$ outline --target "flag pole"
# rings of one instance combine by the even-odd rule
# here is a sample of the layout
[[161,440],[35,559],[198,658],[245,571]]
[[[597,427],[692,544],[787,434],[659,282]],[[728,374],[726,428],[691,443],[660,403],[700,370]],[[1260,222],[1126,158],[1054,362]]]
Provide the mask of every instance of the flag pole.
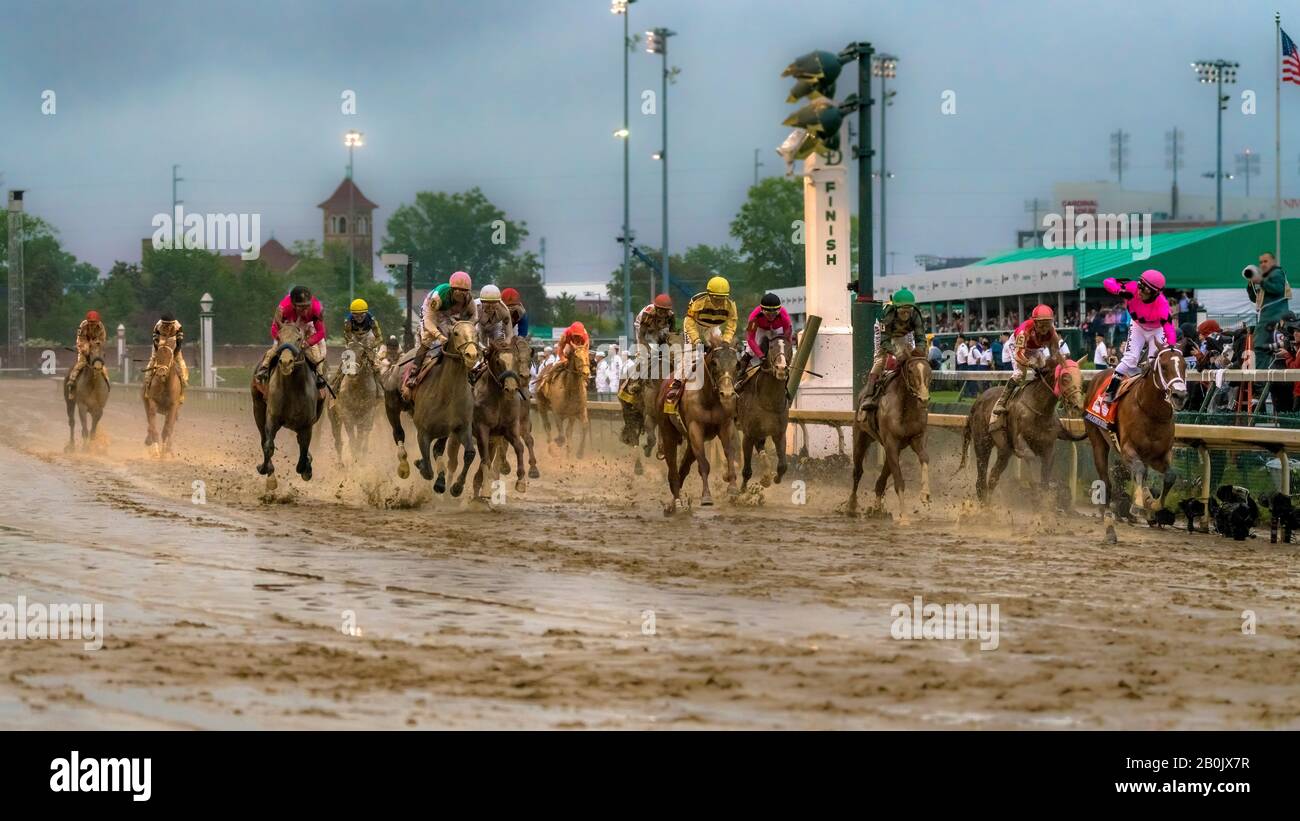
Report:
[[1280,56],[1281,44],[1280,12],[1275,12],[1275,83],[1276,89],[1275,106],[1275,258],[1281,266],[1281,196],[1280,187],[1282,158],[1280,144],[1280,100],[1281,64]]

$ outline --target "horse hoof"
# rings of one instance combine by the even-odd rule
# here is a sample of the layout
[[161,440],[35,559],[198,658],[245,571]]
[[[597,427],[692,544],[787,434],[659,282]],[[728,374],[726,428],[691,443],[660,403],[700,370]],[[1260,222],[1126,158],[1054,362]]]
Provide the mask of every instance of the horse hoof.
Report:
[[463,483],[458,482],[453,484],[450,491],[452,497],[457,498],[460,496],[463,491]]
[[771,486],[772,482],[772,478],[766,475],[760,478],[760,483],[762,487],[766,488]]
[[266,491],[270,493],[277,489],[278,483],[277,479],[272,475],[267,477],[265,484]]
[[532,479],[540,478],[540,472],[536,466],[534,466],[529,468],[528,474],[529,478],[534,478]]
[[638,461],[634,465],[634,474],[639,476],[644,474],[644,469],[642,463]]
[[711,497],[702,498],[700,503],[701,507],[710,507],[714,505],[714,503]]
[[262,475],[269,475],[271,471],[268,465],[264,463],[259,463],[256,467],[257,472]]
[[405,479],[409,477],[410,473],[410,467],[409,462],[403,461],[399,463],[397,472],[400,478]]
[[527,481],[521,478],[516,483],[515,487],[518,492],[523,493],[527,491]]
[[[446,492],[446,485],[444,479],[440,476],[437,481],[434,482],[433,489],[436,494],[440,495]],[[428,479],[432,476],[426,476],[424,478]]]
[[1114,526],[1112,525],[1106,527],[1105,544],[1117,544],[1117,535]]
[[298,471],[298,475],[305,481],[310,481],[312,477],[312,471],[309,466],[306,470]]

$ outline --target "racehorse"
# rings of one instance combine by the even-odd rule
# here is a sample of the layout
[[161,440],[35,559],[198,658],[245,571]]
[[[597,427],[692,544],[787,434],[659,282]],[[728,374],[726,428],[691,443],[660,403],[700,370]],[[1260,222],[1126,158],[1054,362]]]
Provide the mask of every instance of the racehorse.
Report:
[[[1187,400],[1186,363],[1175,348],[1164,346],[1147,362],[1145,372],[1116,398],[1114,442],[1110,433],[1090,420],[1085,425],[1092,447],[1094,463],[1099,479],[1104,483],[1103,518],[1106,524],[1106,542],[1117,542],[1112,502],[1113,483],[1109,471],[1109,453],[1113,445],[1118,447],[1122,464],[1127,466],[1136,486],[1130,513],[1134,515],[1147,509],[1145,481],[1148,468],[1159,472],[1163,479],[1163,487],[1156,509],[1164,509],[1165,502],[1177,479],[1172,467],[1175,424],[1174,412],[1182,409]],[[1097,374],[1088,385],[1086,406],[1090,408],[1112,371],[1108,369]]]
[[524,445],[520,430],[521,420],[529,412],[519,391],[520,377],[514,369],[516,349],[512,343],[503,340],[490,344],[487,354],[487,367],[474,386],[474,430],[480,456],[479,468],[474,477],[474,497],[479,498],[486,474],[491,466],[495,479],[498,462],[493,446],[494,441],[508,444],[515,450],[517,469],[516,491],[524,492],[528,489],[524,471]]
[[[537,466],[531,420],[531,401],[522,398],[522,411],[519,417],[519,435],[523,442],[528,453],[529,465],[528,478],[540,478],[540,473]],[[531,373],[531,365],[533,358],[533,351],[526,338],[516,336],[513,341],[514,361],[521,379],[527,374]],[[498,458],[498,475],[504,475],[510,472],[505,447],[495,448]]]
[[[973,405],[965,425],[960,470],[965,467],[969,445],[974,442],[977,470],[976,489],[978,500],[985,501],[994,490],[1013,453],[1026,462],[1032,455],[1041,459],[1041,484],[1045,489],[1051,486],[1056,440],[1080,441],[1086,438],[1086,432],[1075,436],[1066,431],[1055,412],[1059,400],[1069,407],[1083,412],[1083,378],[1076,362],[1068,360],[1059,368],[1044,368],[1037,371],[1037,377],[1021,390],[1008,407],[1004,424],[996,431],[989,431],[991,409],[1006,387],[996,386],[985,391]],[[993,448],[997,448],[997,460],[989,473],[989,458]]]
[[280,326],[279,338],[267,384],[264,393],[255,376],[250,388],[254,418],[261,437],[263,460],[257,467],[259,473],[266,476],[266,490],[274,490],[277,484],[272,463],[277,432],[283,427],[295,432],[299,447],[299,457],[295,470],[304,481],[312,479],[312,463],[310,449],[314,426],[321,416],[324,404],[316,384],[316,375],[306,358],[302,329],[295,323]]
[[620,390],[620,403],[623,419],[623,428],[620,435],[620,442],[636,448],[643,432],[646,438],[640,453],[635,454],[634,472],[639,475],[643,473],[642,452],[646,458],[657,452],[659,458],[663,458],[662,448],[657,449],[659,428],[663,407],[659,394],[665,378],[672,373],[671,352],[681,343],[675,334],[662,346],[657,345],[642,349],[636,367],[638,371],[627,379],[639,381],[639,388],[632,392],[633,402],[624,401]]
[[[421,457],[415,463],[424,480],[434,480],[433,459],[438,461],[438,475],[433,487],[438,494],[444,493],[446,472],[445,451],[448,437],[453,437],[463,451],[463,461],[460,474],[450,488],[452,497],[458,497],[462,492],[469,468],[475,457],[473,430],[474,412],[474,399],[468,376],[481,355],[473,322],[459,321],[452,325],[439,359],[412,392],[411,415],[416,429]],[[399,418],[394,429],[395,439],[401,429]],[[438,445],[431,457],[430,445],[438,439]],[[401,457],[404,462],[404,446],[400,439]]]
[[343,431],[346,431],[353,460],[358,461],[368,450],[369,439],[373,426],[375,412],[379,397],[377,382],[377,368],[372,351],[359,342],[350,342],[345,350],[336,397],[327,407],[337,457],[342,463],[343,455]]
[[[764,360],[758,373],[744,385],[739,397],[739,425],[743,440],[743,454],[742,489],[746,488],[752,475],[751,461],[754,451],[763,453],[766,439],[771,438],[777,450],[777,467],[774,481],[779,484],[787,467],[786,458],[786,433],[789,417],[787,382],[792,353],[790,341],[782,336],[767,339],[764,343]],[[761,481],[765,487],[769,482],[765,475]]]
[[[91,441],[97,437],[97,428],[110,392],[109,380],[99,346],[93,346],[87,357],[87,364],[77,376],[72,398],[66,398],[66,387],[59,387],[65,393],[69,431],[69,440],[65,450],[71,453],[75,448],[75,431],[74,410],[80,420],[83,449],[88,449]],[[90,419],[89,431],[87,421],[88,415]]]
[[[713,502],[709,486],[710,467],[705,448],[708,441],[716,437],[722,444],[726,462],[724,477],[728,484],[729,495],[736,495],[739,491],[736,485],[736,417],[737,399],[735,384],[738,375],[739,353],[732,345],[717,340],[716,336],[710,340],[702,361],[682,392],[678,404],[678,421],[673,421],[672,414],[662,413],[659,426],[674,510],[682,509],[681,488],[693,462],[698,461],[698,469],[702,482],[701,506],[711,506]],[[659,392],[659,403],[662,408],[671,381],[665,381]],[[685,441],[688,446],[679,466],[676,461],[678,446]],[[698,385],[691,384],[698,379]]]
[[544,372],[537,385],[537,404],[549,442],[551,438],[551,426],[549,414],[554,413],[557,418],[557,433],[554,443],[567,448],[575,423],[580,427],[581,436],[576,453],[576,458],[582,459],[590,429],[587,407],[587,384],[591,373],[588,347],[580,346],[573,349],[564,363],[554,363]]
[[[929,468],[926,441],[931,367],[924,352],[918,348],[894,363],[896,372],[884,389],[877,408],[867,413],[863,420],[855,422],[853,430],[854,457],[853,484],[848,505],[848,513],[857,512],[857,488],[863,472],[863,461],[872,441],[878,441],[885,450],[885,463],[875,485],[874,511],[883,512],[885,490],[891,476],[899,503],[901,520],[905,520],[904,497],[905,486],[900,463],[900,452],[910,446],[919,459],[921,472],[921,502],[928,505],[930,500]],[[858,396],[857,407],[861,407],[866,396],[866,387]]]
[[[174,428],[183,399],[184,389],[181,379],[181,373],[174,356],[174,341],[165,338],[157,347],[154,358],[154,367],[141,392],[142,401],[145,409],[147,424],[146,446],[153,446],[155,455],[162,455],[171,452],[171,441]],[[165,417],[161,435],[157,429],[155,416],[160,413]]]

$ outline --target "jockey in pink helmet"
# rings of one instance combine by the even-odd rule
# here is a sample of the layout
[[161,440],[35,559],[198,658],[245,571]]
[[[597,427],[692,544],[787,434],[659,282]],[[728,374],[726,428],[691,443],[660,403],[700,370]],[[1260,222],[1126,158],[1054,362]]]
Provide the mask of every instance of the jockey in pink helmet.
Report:
[[[1131,322],[1125,354],[1116,368],[1116,376],[1127,377],[1137,372],[1139,359],[1145,348],[1152,357],[1161,346],[1173,346],[1177,342],[1169,304],[1162,291],[1166,283],[1164,274],[1151,268],[1142,273],[1137,281],[1122,281],[1107,277],[1102,286],[1111,294],[1124,295]],[[1122,379],[1112,379],[1108,389],[1108,399],[1113,402]]]

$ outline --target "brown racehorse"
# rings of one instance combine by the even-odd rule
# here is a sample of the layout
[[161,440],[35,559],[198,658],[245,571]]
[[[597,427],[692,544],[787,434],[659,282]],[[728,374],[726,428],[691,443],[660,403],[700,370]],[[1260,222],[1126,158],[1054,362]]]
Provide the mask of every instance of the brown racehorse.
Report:
[[255,422],[259,431],[264,459],[257,467],[258,472],[266,477],[266,487],[269,492],[277,486],[272,460],[277,433],[283,426],[295,432],[299,447],[299,457],[295,470],[305,482],[312,478],[312,462],[309,451],[314,427],[325,407],[316,384],[316,376],[306,359],[302,329],[295,323],[280,326],[279,340],[264,394],[255,378],[250,387]]
[[368,451],[369,438],[373,427],[375,412],[380,400],[375,353],[361,344],[354,342],[345,347],[336,397],[328,405],[328,414],[338,460],[343,462],[343,432],[347,433],[351,455],[354,462],[359,461]]
[[[1083,378],[1076,362],[1068,360],[1058,371],[1050,366],[1039,370],[1036,377],[1013,398],[1002,427],[995,431],[989,431],[991,409],[1006,387],[999,386],[988,389],[973,404],[965,425],[960,470],[964,468],[970,444],[974,442],[977,469],[976,494],[984,502],[994,490],[1013,453],[1026,462],[1034,455],[1041,460],[1041,484],[1044,489],[1050,487],[1057,440],[1081,441],[1087,434],[1072,435],[1062,426],[1055,412],[1059,400],[1069,407],[1081,412],[1083,407]],[[989,458],[996,447],[997,459],[990,473]]]
[[[627,377],[627,381],[639,380],[640,386],[633,394],[634,402],[630,403],[619,398],[623,419],[623,427],[619,441],[635,448],[640,447],[641,451],[635,454],[634,473],[639,475],[644,472],[642,453],[646,459],[657,452],[658,458],[663,459],[662,448],[658,446],[658,433],[663,407],[659,394],[664,382],[672,373],[672,351],[680,345],[680,336],[671,333],[664,344],[641,345],[634,373]],[[639,443],[643,432],[645,436],[644,446]],[[620,384],[620,394],[625,386]]]
[[[473,321],[457,321],[451,327],[439,360],[413,391],[411,412],[421,455],[415,463],[423,478],[434,481],[434,492],[440,494],[446,490],[446,474],[456,469],[455,462],[448,466],[448,460],[456,456],[455,447],[462,451],[459,477],[451,485],[450,492],[453,497],[460,497],[470,466],[476,456],[473,431],[474,407],[473,390],[467,378],[482,354]],[[435,460],[439,469],[435,480],[433,469]],[[430,450],[436,439],[437,446]]]
[[[660,433],[667,466],[673,510],[682,509],[681,489],[692,463],[697,461],[703,488],[700,502],[703,507],[713,505],[709,484],[710,465],[704,446],[716,436],[722,444],[726,462],[724,475],[730,495],[738,494],[735,424],[737,397],[734,389],[738,374],[739,354],[734,346],[718,341],[710,342],[702,361],[696,366],[695,375],[688,380],[678,402],[678,416],[687,433],[683,436],[668,414],[661,414]],[[685,441],[688,446],[679,466],[676,460],[678,447]],[[666,380],[658,394],[661,407],[671,382]]]
[[[71,399],[66,399],[66,389],[61,385],[60,390],[65,392],[69,432],[69,439],[66,449],[69,453],[75,449],[75,432],[74,411],[80,419],[83,449],[88,449],[91,443],[97,436],[98,425],[110,393],[110,385],[100,350],[96,345],[87,356],[87,365],[79,372]],[[91,421],[88,430],[87,419],[88,415]]]
[[554,363],[544,372],[537,385],[537,405],[549,442],[551,438],[550,412],[557,416],[557,434],[553,442],[566,448],[576,423],[580,428],[581,436],[576,453],[576,458],[582,459],[590,428],[587,406],[587,385],[590,374],[589,348],[576,346],[569,354],[566,363]]
[[[153,446],[155,455],[171,453],[171,441],[174,428],[182,402],[184,387],[181,381],[181,374],[174,357],[174,343],[164,340],[156,349],[154,360],[155,366],[141,392],[147,420],[147,436],[144,445]],[[159,414],[164,415],[164,423],[160,436],[155,417]]]
[[[743,387],[739,397],[739,424],[743,442],[742,490],[746,487],[752,475],[751,459],[755,450],[763,454],[766,439],[771,438],[776,448],[777,458],[775,481],[779,485],[787,468],[786,455],[786,434],[789,418],[789,404],[787,392],[787,382],[792,354],[791,342],[783,336],[766,340],[763,362],[758,372]],[[761,481],[765,487],[768,482],[768,476],[762,476]]]
[[520,429],[520,420],[529,412],[519,392],[521,378],[515,370],[515,346],[510,342],[503,340],[492,344],[488,350],[486,371],[479,377],[474,389],[474,426],[477,445],[481,456],[478,470],[475,475],[473,489],[475,498],[480,498],[482,487],[489,468],[493,468],[492,478],[496,479],[498,460],[492,449],[493,442],[502,440],[515,450],[517,469],[516,491],[524,492],[528,489],[524,471],[524,444]]
[[[917,348],[899,362],[897,372],[884,389],[877,408],[867,414],[865,419],[855,423],[853,432],[854,452],[853,486],[848,504],[848,512],[855,513],[857,509],[857,488],[863,472],[863,461],[872,441],[879,441],[885,451],[885,463],[876,482],[874,511],[884,513],[884,494],[891,476],[900,506],[899,521],[905,520],[904,497],[905,486],[900,463],[900,452],[910,446],[921,462],[921,502],[928,505],[930,499],[929,468],[926,445],[931,368],[924,352]],[[855,405],[860,408],[867,394],[865,386]]]
[[[1118,446],[1122,463],[1129,469],[1136,486],[1131,512],[1135,515],[1146,510],[1145,480],[1148,468],[1160,472],[1164,481],[1157,509],[1162,508],[1177,479],[1172,467],[1175,424],[1174,413],[1182,408],[1187,399],[1186,364],[1180,353],[1173,347],[1162,347],[1148,364],[1147,372],[1117,400],[1116,415]],[[1114,525],[1112,481],[1109,471],[1109,455],[1112,445],[1109,435],[1092,422],[1086,422],[1087,433],[1091,443],[1096,471],[1104,485],[1103,516],[1106,526],[1106,542],[1113,543],[1117,541]],[[1086,395],[1088,408],[1112,370],[1107,369],[1098,373],[1089,383]]]
[[[531,421],[531,401],[524,401],[521,397],[522,411],[519,418],[519,434],[527,451],[529,463],[528,478],[540,478],[540,473],[537,465]],[[527,375],[531,373],[531,364],[534,356],[533,351],[526,338],[516,336],[513,341],[513,347],[515,367],[520,376],[521,386]],[[498,450],[498,475],[505,475],[510,472],[505,448],[501,446]]]

